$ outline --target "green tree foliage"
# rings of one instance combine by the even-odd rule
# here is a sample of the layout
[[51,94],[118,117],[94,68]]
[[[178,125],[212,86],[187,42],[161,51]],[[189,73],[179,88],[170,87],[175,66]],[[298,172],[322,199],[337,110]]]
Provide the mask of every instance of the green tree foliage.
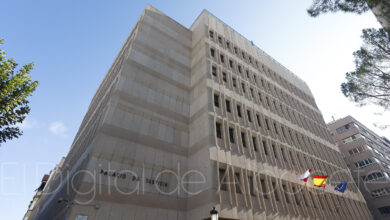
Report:
[[[359,14],[363,13],[369,10],[370,8],[365,0],[314,0],[312,6],[306,11],[310,14],[308,15],[315,17],[323,13],[332,12],[342,11],[345,12],[351,12]],[[372,4],[376,5],[378,0],[371,0]]]
[[355,66],[355,71],[346,73],[347,82],[341,84],[341,88],[344,95],[353,101],[363,105],[369,103],[373,103],[383,107],[388,110],[390,107],[390,34],[382,28],[378,30],[374,29],[363,29],[362,39],[365,41],[363,45],[358,51],[354,52]]
[[[5,59],[6,53],[0,49],[0,144],[12,139],[21,136],[22,132],[18,126],[18,124],[23,122],[30,110],[28,103],[27,97],[31,95],[35,90],[38,84],[38,81],[32,81],[29,74],[33,67],[33,63],[28,64],[16,71],[17,65],[13,59]],[[4,40],[0,38],[0,46]]]

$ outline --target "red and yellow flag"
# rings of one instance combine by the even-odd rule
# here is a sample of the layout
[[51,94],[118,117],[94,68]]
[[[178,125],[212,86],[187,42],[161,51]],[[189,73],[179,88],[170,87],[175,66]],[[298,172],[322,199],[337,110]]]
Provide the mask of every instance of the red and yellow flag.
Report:
[[314,186],[321,187],[325,187],[327,179],[328,179],[328,176],[325,176],[313,175],[313,182]]

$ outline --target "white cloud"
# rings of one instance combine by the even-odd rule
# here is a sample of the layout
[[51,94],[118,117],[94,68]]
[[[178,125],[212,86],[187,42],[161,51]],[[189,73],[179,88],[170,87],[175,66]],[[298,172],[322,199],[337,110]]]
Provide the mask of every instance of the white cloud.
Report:
[[65,126],[63,122],[58,121],[51,123],[51,124],[49,128],[50,132],[51,132],[56,135],[63,137],[66,137],[67,136],[66,131],[67,131],[67,127]]
[[31,129],[37,127],[38,125],[38,121],[34,119],[31,119],[27,118],[22,122],[24,123],[19,124],[18,127],[23,130],[27,129]]

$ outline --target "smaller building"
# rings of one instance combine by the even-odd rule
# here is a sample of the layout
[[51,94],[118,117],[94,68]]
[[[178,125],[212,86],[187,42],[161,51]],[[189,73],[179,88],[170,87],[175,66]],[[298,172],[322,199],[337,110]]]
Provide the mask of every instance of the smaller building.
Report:
[[387,138],[379,136],[352,117],[348,115],[347,117],[334,121],[328,124],[332,137],[338,145],[344,157],[345,162],[350,169],[353,177],[363,195],[372,214],[375,219],[390,219],[390,143]]
[[53,179],[58,178],[58,172],[61,168],[66,157],[62,157],[60,163],[56,165],[54,169],[50,171],[50,174],[44,174],[44,175],[39,186],[36,190],[36,194],[34,195],[32,200],[31,200],[26,213],[23,218],[23,220],[35,219],[34,218],[33,213],[37,206],[39,208],[38,204],[41,200],[41,198],[46,196],[50,194],[50,192],[54,192],[56,190],[54,189],[48,189],[51,187],[48,187]]

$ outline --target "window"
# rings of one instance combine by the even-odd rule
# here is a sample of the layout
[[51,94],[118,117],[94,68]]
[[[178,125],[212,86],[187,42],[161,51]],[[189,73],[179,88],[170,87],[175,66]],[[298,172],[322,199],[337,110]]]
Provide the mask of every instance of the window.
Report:
[[276,183],[274,182],[272,182],[272,186],[275,198],[276,201],[279,201],[279,198],[276,187]]
[[228,41],[226,41],[226,45],[229,50],[230,48],[230,42]]
[[256,137],[252,137],[253,147],[255,152],[259,151],[257,149]]
[[221,54],[220,57],[221,62],[224,63],[224,55]]
[[286,203],[290,203],[290,201],[287,193],[287,189],[285,184],[282,184],[282,186],[284,193],[286,201]]
[[226,111],[230,113],[231,111],[230,101],[228,100],[225,101],[226,105]]
[[276,135],[277,133],[278,135],[278,131],[276,123],[273,123]]
[[219,107],[219,96],[216,94],[214,94],[214,105],[217,107]]
[[269,123],[268,124],[268,119],[267,118],[265,119],[266,125],[267,130],[270,130]]
[[242,142],[243,147],[246,148],[247,147],[246,142],[246,136],[244,132],[241,132],[241,136]]
[[248,109],[247,111],[248,121],[251,122],[252,122],[251,115],[250,111]]
[[274,156],[277,160],[277,157],[278,159],[276,149],[274,144],[272,144],[272,148],[274,155]]
[[242,56],[245,60],[245,52],[242,52]]
[[233,68],[233,62],[234,61],[230,60],[229,61],[230,68]]
[[241,184],[240,175],[239,173],[235,173],[235,185],[236,191],[237,193],[241,193]]
[[236,78],[233,77],[232,80],[233,87],[236,87]]
[[257,123],[258,121],[258,126],[261,127],[261,121],[259,120],[261,120],[259,115],[257,114],[256,113]]
[[88,216],[81,215],[77,215],[75,219],[76,220],[87,220]]
[[261,93],[258,93],[259,98],[259,102],[262,103],[262,100]]
[[242,90],[244,94],[245,92],[245,84],[244,83],[240,84],[242,85]]
[[361,176],[364,182],[365,181],[372,181],[382,178],[384,178],[384,174],[381,172],[375,172],[373,173],[372,173],[366,176]]
[[212,47],[210,50],[210,55],[213,57],[215,57],[215,51]]
[[384,207],[378,208],[378,209],[381,214],[381,215],[385,216],[389,216],[390,214],[390,206],[386,206]]
[[292,164],[295,165],[294,157],[293,156],[291,151],[289,151]]
[[241,106],[239,105],[237,105],[237,113],[239,117],[242,117],[241,110]]
[[212,68],[212,74],[213,76],[217,76],[217,69],[214,65]]
[[238,48],[236,47],[234,47],[234,50],[235,54],[238,54]]
[[265,155],[268,155],[267,146],[266,145],[266,141],[263,140],[262,143]]
[[250,195],[255,196],[254,188],[253,181],[253,177],[252,176],[248,176],[249,190]]
[[249,70],[246,70],[246,74],[248,79],[250,79]]
[[235,143],[234,134],[234,128],[229,127],[229,135],[230,143],[234,143],[233,144]]
[[214,32],[213,31],[209,31],[209,36],[210,38],[214,38]]
[[223,78],[223,80],[226,84],[227,80],[227,75],[224,71],[222,74]]
[[240,65],[238,65],[238,69],[239,73],[242,73],[242,70]]
[[281,146],[281,153],[283,160],[283,161],[287,162],[284,151],[284,150]]
[[222,43],[222,37],[218,36],[218,41],[221,45]]
[[264,198],[267,199],[268,199],[268,193],[266,187],[265,181],[264,179],[260,179],[261,190]]
[[216,123],[216,132],[217,138],[221,139],[222,137],[221,124],[217,122]]
[[225,169],[221,169],[220,167],[219,172],[220,186],[220,190],[227,191],[226,177],[225,173]]

